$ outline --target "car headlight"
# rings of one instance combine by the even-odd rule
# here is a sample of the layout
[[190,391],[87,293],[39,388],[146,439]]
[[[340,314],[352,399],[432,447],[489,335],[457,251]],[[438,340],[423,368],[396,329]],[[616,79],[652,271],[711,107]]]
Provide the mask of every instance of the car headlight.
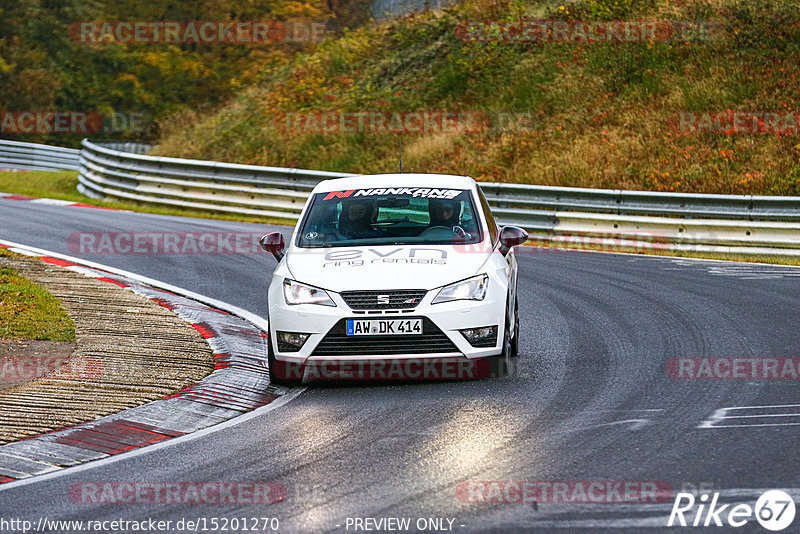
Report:
[[283,285],[283,289],[286,302],[290,305],[309,304],[314,304],[326,306],[336,306],[332,299],[325,290],[297,282],[289,279],[285,279]]
[[458,300],[483,300],[485,296],[488,285],[488,275],[483,274],[443,287],[431,303],[433,304]]

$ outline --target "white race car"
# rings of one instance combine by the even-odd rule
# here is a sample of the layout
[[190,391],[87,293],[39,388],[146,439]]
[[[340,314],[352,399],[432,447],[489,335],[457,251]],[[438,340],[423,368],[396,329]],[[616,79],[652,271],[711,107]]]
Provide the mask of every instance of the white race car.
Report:
[[[287,247],[281,233],[266,234],[260,246],[280,260],[269,287],[269,331],[268,356],[272,383],[290,386],[299,384],[310,366],[329,366],[364,361],[401,362],[398,368],[413,376],[411,362],[430,363],[430,358],[468,362],[498,356],[504,359],[516,355],[519,339],[517,296],[517,265],[512,247],[527,241],[526,231],[510,226],[499,229],[479,185],[470,177],[428,174],[384,174],[326,180],[314,187]],[[340,369],[338,377],[352,376]]]

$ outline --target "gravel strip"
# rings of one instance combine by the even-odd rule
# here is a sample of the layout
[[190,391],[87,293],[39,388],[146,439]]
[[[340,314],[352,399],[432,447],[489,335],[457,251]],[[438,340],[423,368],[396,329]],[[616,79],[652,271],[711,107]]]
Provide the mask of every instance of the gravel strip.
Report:
[[42,378],[0,391],[0,444],[92,420],[153,401],[174,393],[198,381],[214,370],[214,362],[209,345],[193,327],[169,310],[131,291],[43,262],[35,257],[0,257],[0,265],[14,269],[21,275],[46,289],[58,299],[75,324],[76,334],[76,349],[60,368]]

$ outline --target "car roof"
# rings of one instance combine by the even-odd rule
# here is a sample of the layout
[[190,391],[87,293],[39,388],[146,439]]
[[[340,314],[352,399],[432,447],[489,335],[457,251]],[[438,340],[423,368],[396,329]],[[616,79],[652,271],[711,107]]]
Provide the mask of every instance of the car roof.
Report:
[[352,189],[390,187],[415,187],[438,188],[467,189],[474,189],[476,182],[472,177],[440,174],[393,173],[389,174],[363,175],[326,180],[319,183],[314,189],[314,193],[337,191]]

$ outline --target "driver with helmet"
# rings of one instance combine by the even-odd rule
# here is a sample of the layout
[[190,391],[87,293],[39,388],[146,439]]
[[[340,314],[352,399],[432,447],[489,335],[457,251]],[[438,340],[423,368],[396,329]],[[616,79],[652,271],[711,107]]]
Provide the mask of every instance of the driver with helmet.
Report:
[[356,239],[375,236],[375,232],[372,226],[376,212],[375,202],[364,199],[352,200],[342,202],[342,209],[339,219],[339,233],[346,239]]
[[430,227],[438,226],[452,228],[459,225],[460,221],[460,216],[461,202],[456,200],[448,200],[432,199],[429,201]]

